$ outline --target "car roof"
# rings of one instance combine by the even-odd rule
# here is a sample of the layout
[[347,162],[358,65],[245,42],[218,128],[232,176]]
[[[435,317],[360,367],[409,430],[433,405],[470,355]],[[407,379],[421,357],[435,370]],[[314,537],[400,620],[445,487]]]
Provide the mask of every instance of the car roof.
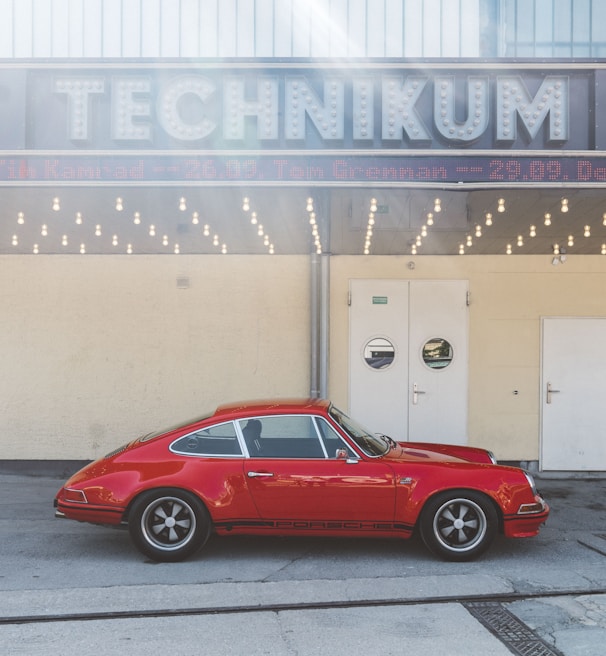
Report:
[[239,416],[243,415],[293,413],[301,413],[306,414],[321,411],[325,411],[330,405],[330,401],[324,399],[302,398],[286,398],[284,399],[264,399],[236,402],[219,405],[214,413],[213,418]]

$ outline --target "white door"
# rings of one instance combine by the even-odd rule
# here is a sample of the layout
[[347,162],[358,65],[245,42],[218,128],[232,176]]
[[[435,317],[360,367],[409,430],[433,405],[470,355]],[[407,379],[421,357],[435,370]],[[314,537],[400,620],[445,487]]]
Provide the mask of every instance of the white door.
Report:
[[603,416],[604,397],[606,388],[606,351],[604,344],[606,337],[606,318],[543,318],[542,323],[542,355],[541,398],[542,416],[541,465],[542,470],[577,471],[606,471],[606,431]]
[[462,444],[467,441],[468,346],[467,341],[467,281],[351,280],[350,287],[350,393],[349,413],[373,431],[384,433],[400,440],[457,443]]

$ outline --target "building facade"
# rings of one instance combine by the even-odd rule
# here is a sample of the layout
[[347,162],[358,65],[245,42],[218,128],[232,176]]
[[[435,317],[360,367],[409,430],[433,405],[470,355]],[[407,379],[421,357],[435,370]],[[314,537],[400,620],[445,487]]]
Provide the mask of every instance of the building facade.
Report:
[[4,21],[0,27],[0,278],[3,379],[0,460],[7,469],[96,458],[127,440],[231,400],[278,396],[326,396],[374,430],[402,439],[465,443],[492,449],[499,459],[546,471],[604,471],[606,462],[599,394],[606,379],[606,360],[600,346],[606,331],[606,129],[604,125],[606,24],[603,3],[577,0],[315,0],[86,0],[0,0]]

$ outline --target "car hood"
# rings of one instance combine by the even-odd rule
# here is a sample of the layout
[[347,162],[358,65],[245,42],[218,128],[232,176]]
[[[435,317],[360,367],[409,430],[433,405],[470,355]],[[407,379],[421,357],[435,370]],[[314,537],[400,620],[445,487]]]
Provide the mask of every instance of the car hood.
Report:
[[383,457],[386,459],[407,462],[413,461],[418,462],[449,462],[468,463],[468,460],[446,453],[435,451],[428,448],[411,447],[399,445]]

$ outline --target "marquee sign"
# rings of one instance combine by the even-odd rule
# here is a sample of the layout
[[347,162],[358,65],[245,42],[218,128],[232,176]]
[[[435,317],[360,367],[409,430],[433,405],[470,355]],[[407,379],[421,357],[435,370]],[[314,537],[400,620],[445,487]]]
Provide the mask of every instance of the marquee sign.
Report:
[[342,67],[332,64],[284,65],[254,63],[225,65],[206,63],[157,68],[108,65],[0,68],[0,183],[56,182],[71,183],[153,182],[210,183],[443,183],[593,183],[605,181],[601,150],[606,149],[606,121],[599,120],[606,106],[606,76],[602,68],[542,66],[521,68],[389,64]]
[[593,186],[606,183],[606,157],[546,156],[475,155],[454,157],[392,155],[352,156],[345,154],[325,154],[305,155],[289,153],[273,155],[253,154],[231,154],[224,156],[206,152],[202,156],[156,154],[152,156],[132,155],[65,155],[14,157],[0,157],[0,181],[5,184],[49,183],[70,184],[178,183],[182,185],[271,184],[309,185],[320,186],[357,184],[362,185],[411,185],[463,183],[510,184],[524,183],[555,185],[569,183]]

